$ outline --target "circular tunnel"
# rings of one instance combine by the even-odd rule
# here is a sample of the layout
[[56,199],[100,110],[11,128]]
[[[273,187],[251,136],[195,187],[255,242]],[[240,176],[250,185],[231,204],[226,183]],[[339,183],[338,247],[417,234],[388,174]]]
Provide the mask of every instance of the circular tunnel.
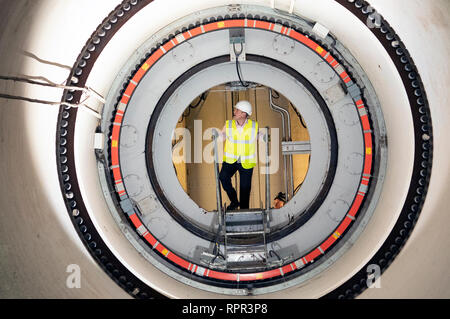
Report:
[[[385,276],[407,248],[417,223],[439,213],[436,209],[425,209],[429,200],[438,140],[432,102],[436,99],[435,87],[427,83],[432,65],[417,66],[409,44],[374,8],[364,1],[326,1],[321,5],[291,1],[251,1],[237,5],[222,1],[181,4],[169,13],[168,4],[155,1],[125,0],[99,20],[92,14],[93,27],[84,34],[88,41],[72,49],[73,66],[65,69],[69,74],[59,96],[60,107],[46,123],[55,123],[53,186],[42,190],[58,198],[58,212],[67,211],[62,219],[81,253],[102,274],[104,283],[114,286],[112,296],[131,296],[137,298],[175,297],[220,298],[255,296],[273,298],[351,298],[387,293],[383,288],[367,289],[375,272],[383,287]],[[207,177],[204,181],[191,176],[193,183],[203,183],[213,208],[198,204],[183,187],[173,161],[174,132],[189,105],[197,99],[213,99],[211,92],[218,88],[230,91],[210,104],[210,117],[219,129],[230,116],[225,110],[246,94],[259,110],[251,117],[269,130],[271,139],[259,142],[259,163],[253,179],[259,187],[248,212],[222,212],[226,200],[214,178],[214,163],[205,163],[204,140],[210,140],[202,128],[190,130],[194,162]],[[299,115],[307,128],[308,140],[280,138],[279,114],[274,111],[272,91],[278,93],[286,103],[281,111]],[[236,236],[227,231],[226,222],[247,217],[261,218],[262,230]],[[271,201],[295,173],[305,175],[297,192],[292,184],[285,205],[275,209]],[[307,170],[301,172],[280,163],[294,154],[308,154]],[[24,92],[1,95],[4,100],[43,104],[42,100],[26,100]],[[24,52],[28,58],[45,64],[36,54]],[[395,10],[380,1],[380,7],[395,15]],[[449,291],[443,281],[440,292],[444,296]],[[431,201],[444,200],[436,192]],[[17,78],[1,77],[6,81],[21,81]],[[192,122],[207,123],[193,117]]]

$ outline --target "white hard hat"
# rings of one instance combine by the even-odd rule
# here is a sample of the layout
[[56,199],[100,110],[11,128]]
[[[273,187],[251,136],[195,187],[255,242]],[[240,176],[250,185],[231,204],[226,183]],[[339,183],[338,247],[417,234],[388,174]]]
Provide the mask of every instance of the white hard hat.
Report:
[[235,106],[235,108],[241,110],[241,111],[246,113],[250,116],[252,113],[252,106],[250,102],[243,100],[245,101],[239,101]]

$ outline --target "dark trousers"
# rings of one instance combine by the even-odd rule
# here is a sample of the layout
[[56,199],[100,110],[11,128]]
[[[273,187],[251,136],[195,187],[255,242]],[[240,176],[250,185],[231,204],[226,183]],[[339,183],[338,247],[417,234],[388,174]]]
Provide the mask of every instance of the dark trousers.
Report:
[[246,169],[242,167],[241,163],[237,162],[231,164],[223,162],[219,177],[223,188],[227,194],[232,204],[238,203],[237,195],[236,191],[233,187],[231,181],[232,176],[238,171],[240,176],[240,201],[239,201],[241,209],[249,209],[249,202],[251,187],[253,168],[249,169]]

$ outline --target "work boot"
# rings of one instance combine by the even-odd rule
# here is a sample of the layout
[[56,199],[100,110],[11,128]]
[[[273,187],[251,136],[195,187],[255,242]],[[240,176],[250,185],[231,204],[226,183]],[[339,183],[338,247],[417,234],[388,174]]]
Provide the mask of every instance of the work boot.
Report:
[[230,210],[236,210],[239,206],[239,202],[233,202],[228,206],[227,207],[227,211]]

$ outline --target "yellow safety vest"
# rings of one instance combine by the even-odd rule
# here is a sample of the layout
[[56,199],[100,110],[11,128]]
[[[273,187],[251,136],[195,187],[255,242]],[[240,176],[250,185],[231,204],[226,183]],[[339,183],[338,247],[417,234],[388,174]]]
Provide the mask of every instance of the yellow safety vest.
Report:
[[258,123],[249,119],[243,129],[241,134],[236,126],[236,122],[233,120],[228,120],[226,123],[226,138],[223,161],[227,163],[232,164],[239,160],[243,168],[248,169],[255,167],[257,162],[256,147],[258,127]]

